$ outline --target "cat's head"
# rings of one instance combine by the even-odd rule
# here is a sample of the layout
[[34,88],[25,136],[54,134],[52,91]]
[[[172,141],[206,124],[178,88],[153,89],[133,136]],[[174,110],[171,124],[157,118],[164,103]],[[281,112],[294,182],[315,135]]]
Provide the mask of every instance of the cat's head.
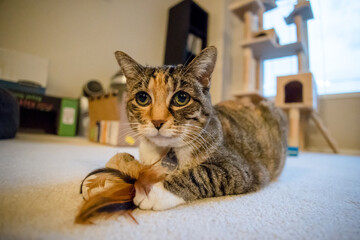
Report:
[[217,52],[215,47],[208,47],[201,52],[194,60],[187,65],[168,66],[156,67],[143,66],[139,64],[125,53],[118,51],[114,54],[127,80],[127,113],[130,124],[133,129],[142,136],[148,139],[159,146],[180,147],[185,145],[196,138],[207,124],[212,111],[212,105],[209,90],[211,77],[216,61]]

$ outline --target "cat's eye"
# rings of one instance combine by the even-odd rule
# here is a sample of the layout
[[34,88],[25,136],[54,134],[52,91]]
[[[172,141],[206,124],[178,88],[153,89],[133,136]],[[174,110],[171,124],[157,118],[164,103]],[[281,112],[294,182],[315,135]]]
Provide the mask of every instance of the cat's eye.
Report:
[[136,96],[136,102],[141,106],[146,106],[150,104],[151,102],[151,98],[148,93],[142,91],[142,92],[137,93]]
[[180,91],[176,93],[173,98],[172,103],[174,105],[179,107],[184,106],[190,101],[190,95],[188,93],[181,91]]

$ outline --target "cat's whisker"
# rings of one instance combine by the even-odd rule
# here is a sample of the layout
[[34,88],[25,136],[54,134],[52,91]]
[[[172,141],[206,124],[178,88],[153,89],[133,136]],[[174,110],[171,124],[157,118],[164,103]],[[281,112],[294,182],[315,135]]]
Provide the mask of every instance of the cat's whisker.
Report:
[[[194,140],[192,136],[190,136],[186,133],[183,131],[181,131],[177,129],[175,130],[181,139],[184,139],[184,141],[186,144],[185,146],[189,145]],[[187,139],[191,140],[192,141],[187,141]]]
[[139,123],[133,123],[128,122],[124,123],[120,123],[119,125],[121,126],[132,125],[139,125]]
[[198,131],[194,131],[194,130],[190,128],[186,128],[187,131],[195,135],[198,135],[204,142],[208,143],[201,134],[202,132],[210,136],[211,137],[212,137],[212,140],[214,141],[217,140],[210,135],[210,134],[203,129],[201,129],[205,131],[201,131],[200,134]]
[[[210,153],[212,153],[213,146],[211,145],[214,144],[210,142],[206,142],[206,141],[201,135],[197,135],[201,137],[201,139],[199,138],[197,138],[197,142],[202,146],[203,149],[204,147],[204,151],[201,151],[202,154],[205,153],[207,154],[207,157],[210,161],[211,157],[210,159]],[[192,136],[196,137],[196,135],[194,136],[193,134],[197,134],[196,132],[194,133],[194,132],[190,132],[190,134],[192,133]],[[210,144],[210,148],[209,146]]]
[[[185,130],[184,135],[190,139],[194,142],[195,142],[200,146],[197,146],[197,148],[202,155],[206,154],[207,157],[211,157],[210,156],[208,152],[208,150],[210,150],[206,145],[206,143],[202,142],[202,141],[192,134],[186,131]],[[205,151],[201,151],[200,148],[202,147]]]
[[215,139],[212,139],[212,142],[210,139],[210,142],[206,141],[202,135],[197,132],[194,131],[190,129],[185,130],[190,133],[190,134],[198,137],[199,138],[201,139],[197,140],[201,142],[201,143],[204,147],[205,148],[209,149],[208,145],[209,145],[213,144]]
[[127,131],[131,131],[135,133],[135,132],[139,132],[139,128],[135,127],[131,128],[126,128],[119,130],[118,134],[119,132],[119,134]]
[[142,135],[135,135],[137,136],[133,136],[133,137],[135,141],[136,142],[137,141],[141,141],[138,139],[141,139],[145,137]]
[[204,128],[194,125],[190,124],[184,124],[181,126],[185,126],[191,128],[195,128],[201,130],[201,132],[203,132],[209,136],[215,141],[216,141],[215,137]]
[[139,135],[139,133],[135,133],[130,131],[126,132],[120,133],[118,135],[119,140],[120,138],[124,138],[128,136],[129,136],[133,137]]
[[121,135],[119,135],[119,139],[123,138],[127,136],[131,136],[134,140],[138,140],[136,139],[142,136],[140,133],[126,132],[128,133],[125,133]]
[[[203,132],[213,139],[214,142],[218,140],[204,128],[199,126],[197,126],[193,124],[185,123],[186,124],[182,124],[179,126],[184,126],[188,128],[193,128],[193,130],[201,130],[201,132]],[[178,121],[173,121],[176,123],[181,123]]]
[[123,123],[125,124],[121,124],[120,127],[120,131],[131,129],[139,130],[138,129],[140,128],[139,124],[129,124]]
[[200,156],[199,153],[198,148],[196,148],[196,147],[193,143],[192,141],[187,141],[186,136],[182,136],[179,138],[181,138],[185,145],[190,147],[191,149],[192,154],[194,154],[195,158],[196,159],[200,158],[202,161],[203,156]]
[[199,135],[198,136],[196,132],[191,132],[187,129],[184,130],[186,131],[182,131],[178,130],[179,132],[179,133],[183,134],[188,137],[195,141],[199,144],[203,145],[202,142],[201,143],[199,139],[197,139]]
[[190,142],[190,146],[191,146],[193,150],[194,149],[195,160],[197,160],[197,164],[200,164],[205,161],[209,161],[209,160],[211,161],[208,163],[212,164],[211,160],[210,159],[210,156],[205,154],[207,152],[202,150],[198,147],[200,146],[196,146],[194,142]]
[[136,134],[139,133],[139,128],[125,128],[127,129],[123,129],[119,131],[119,134],[121,134],[125,132]]
[[129,131],[121,133],[119,133],[118,138],[120,139],[125,137],[129,135],[130,136],[134,138],[138,136],[142,136],[141,135],[140,133],[137,133],[133,131],[129,130]]
[[191,159],[192,163],[198,164],[204,161],[204,156],[200,155],[198,149],[196,147],[192,142],[188,143],[186,142],[188,141],[184,141],[190,149],[191,151],[192,157]]
[[[204,142],[205,143],[206,142],[207,143],[203,136],[202,137],[200,132],[199,136]],[[205,130],[204,133],[206,133]],[[204,129],[203,128],[203,130],[204,130]]]

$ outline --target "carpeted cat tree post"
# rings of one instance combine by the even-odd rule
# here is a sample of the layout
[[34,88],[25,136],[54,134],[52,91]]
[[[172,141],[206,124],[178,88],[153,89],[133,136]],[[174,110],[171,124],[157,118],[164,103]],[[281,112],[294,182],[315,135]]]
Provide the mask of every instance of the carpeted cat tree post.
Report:
[[255,101],[262,99],[263,65],[263,61],[268,58],[264,56],[259,48],[264,48],[263,44],[264,44],[263,40],[269,38],[278,44],[278,40],[274,30],[263,30],[263,13],[276,7],[275,0],[239,0],[231,4],[229,8],[244,24],[244,40],[241,44],[243,51],[243,85],[241,90],[234,95],[238,98],[245,97],[245,96],[250,97]]
[[240,0],[230,4],[230,10],[244,22],[244,39],[241,45],[243,49],[243,86],[241,91],[234,95],[238,98],[248,96],[257,101],[262,98],[263,64],[263,60],[292,56],[297,56],[298,60],[298,69],[299,73],[295,75],[277,77],[277,94],[275,104],[288,112],[290,126],[288,139],[289,149],[289,155],[297,155],[300,147],[302,151],[304,148],[304,137],[305,125],[309,117],[313,119],[328,143],[335,153],[338,152],[336,144],[325,127],[321,120],[316,113],[317,105],[317,100],[316,85],[313,76],[309,70],[308,38],[307,21],[313,18],[310,2],[306,0],[299,0],[290,14],[285,20],[287,24],[295,23],[297,30],[297,41],[293,43],[282,45],[279,44],[279,39],[274,29],[263,30],[263,13],[276,7],[275,0]]
[[307,21],[313,18],[313,13],[311,7],[310,2],[306,0],[298,0],[298,2],[295,6],[294,9],[285,20],[288,25],[294,23],[296,24],[297,42],[301,44],[301,48],[296,53],[298,61],[298,74],[295,75],[283,76],[277,78],[277,86],[276,105],[288,111],[290,127],[288,142],[289,146],[289,155],[297,155],[299,150],[304,150],[304,139],[305,126],[308,121],[309,117],[313,120],[321,132],[334,153],[338,153],[338,149],[336,144],[320,118],[316,113],[317,107],[317,97],[316,84],[312,74],[309,68],[309,59],[308,32]]

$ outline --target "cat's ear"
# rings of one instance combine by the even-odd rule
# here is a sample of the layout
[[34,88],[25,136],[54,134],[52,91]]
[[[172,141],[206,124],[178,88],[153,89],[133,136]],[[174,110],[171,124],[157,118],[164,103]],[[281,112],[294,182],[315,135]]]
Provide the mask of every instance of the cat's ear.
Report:
[[201,53],[193,59],[191,63],[187,66],[187,72],[193,76],[195,76],[198,80],[204,87],[208,87],[210,86],[211,76],[215,66],[217,55],[217,51],[216,47],[212,46],[210,46],[201,51]]
[[127,80],[127,81],[141,78],[142,75],[144,70],[144,67],[139,64],[133,59],[125,53],[120,51],[116,51],[115,54],[115,56],[121,69]]

